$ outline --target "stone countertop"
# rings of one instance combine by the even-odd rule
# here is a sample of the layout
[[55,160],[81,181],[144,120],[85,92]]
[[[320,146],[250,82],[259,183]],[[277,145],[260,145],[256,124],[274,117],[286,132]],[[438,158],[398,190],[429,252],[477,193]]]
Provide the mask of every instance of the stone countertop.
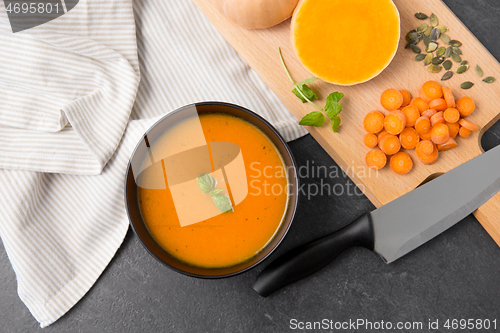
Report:
[[[448,319],[496,319],[500,327],[500,249],[483,229],[474,217],[470,216],[446,232],[394,263],[387,265],[373,253],[361,248],[350,249],[317,274],[291,285],[267,298],[259,297],[251,287],[257,275],[266,265],[289,249],[342,227],[364,212],[374,208],[367,198],[355,191],[352,182],[340,172],[336,177],[306,177],[301,180],[305,187],[326,183],[337,190],[337,195],[318,195],[309,199],[303,196],[295,219],[288,235],[272,257],[253,270],[232,278],[217,280],[205,280],[190,278],[174,272],[163,266],[147,253],[133,232],[129,231],[123,244],[106,270],[84,298],[60,320],[42,331],[49,333],[65,332],[282,332],[290,330],[290,321],[319,321],[326,319],[340,322],[363,319],[373,322],[422,322],[426,332],[428,320],[439,320],[441,325]],[[446,0],[445,2],[496,58],[500,60],[500,2],[493,0]],[[41,332],[38,324],[18,297],[15,276],[4,249],[0,245],[0,332]],[[332,170],[337,165],[309,135],[290,144],[299,166],[325,166]],[[483,136],[483,148],[488,149],[500,143],[500,124],[496,124]]]

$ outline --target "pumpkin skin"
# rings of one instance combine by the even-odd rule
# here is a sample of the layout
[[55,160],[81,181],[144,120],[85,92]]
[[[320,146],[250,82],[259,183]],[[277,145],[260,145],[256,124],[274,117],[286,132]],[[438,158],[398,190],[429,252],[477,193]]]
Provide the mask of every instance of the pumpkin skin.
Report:
[[398,10],[392,0],[301,0],[296,8],[292,18],[291,35],[293,48],[298,58],[307,70],[323,81],[339,85],[349,86],[365,82],[379,75],[391,62],[397,51],[400,38],[400,18]]
[[222,11],[227,18],[241,26],[248,29],[263,29],[271,27],[278,24],[291,17],[296,6],[299,0],[220,0],[219,4]]

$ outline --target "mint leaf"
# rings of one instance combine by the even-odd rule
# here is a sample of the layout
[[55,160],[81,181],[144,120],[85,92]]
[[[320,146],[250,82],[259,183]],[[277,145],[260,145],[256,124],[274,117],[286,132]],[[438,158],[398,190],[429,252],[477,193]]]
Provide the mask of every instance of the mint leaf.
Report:
[[343,93],[335,92],[329,95],[326,100],[325,108],[324,109],[330,119],[333,120],[342,110],[342,105],[338,102],[343,98],[344,94]]
[[303,86],[303,85],[315,83],[314,82],[319,79],[315,77],[311,77],[313,78],[309,78],[304,80],[297,83],[295,84],[300,88],[304,87]]
[[335,104],[325,106],[325,111],[330,119],[332,120],[335,117],[342,111],[342,105],[338,103],[333,103]]
[[339,103],[340,101],[344,96],[344,94],[339,92],[333,92],[335,93],[331,93],[327,98],[326,103],[328,104],[334,102]]
[[331,118],[331,126],[334,132],[337,133],[338,131],[338,129],[341,123],[341,118],[337,116],[334,116],[332,120]]
[[217,208],[224,212],[224,213],[233,212],[232,204],[228,195],[224,194],[216,194],[212,196],[212,199]]
[[298,86],[298,85],[291,91],[299,98],[300,98],[303,103],[307,103],[307,101],[300,93],[298,89],[300,89],[300,90],[305,97],[311,101],[319,99],[318,98],[318,97],[311,88],[310,89],[307,85],[303,84],[302,86]]
[[318,127],[322,125],[324,123],[325,119],[324,115],[319,111],[314,111],[310,113],[306,115],[305,115],[299,123],[299,125],[306,126],[311,126]]
[[216,189],[212,191],[207,194],[213,195],[212,196],[220,193],[221,192],[223,191],[220,189]]
[[199,188],[200,188],[203,193],[208,193],[212,191],[215,187],[217,183],[216,179],[211,175],[209,174],[201,174],[197,179]]

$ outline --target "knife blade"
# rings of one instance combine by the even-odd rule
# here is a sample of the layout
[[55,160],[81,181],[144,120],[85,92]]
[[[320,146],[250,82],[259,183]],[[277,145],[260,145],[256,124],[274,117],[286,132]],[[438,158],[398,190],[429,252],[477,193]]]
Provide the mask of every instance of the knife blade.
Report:
[[291,250],[273,262],[262,271],[252,288],[264,297],[289,284],[305,277],[321,269],[347,248],[354,246],[362,246],[374,251],[387,263],[391,263],[430,240],[460,221],[484,204],[500,190],[500,145],[490,150],[435,179],[417,188],[372,212],[368,212],[350,224],[336,232]]

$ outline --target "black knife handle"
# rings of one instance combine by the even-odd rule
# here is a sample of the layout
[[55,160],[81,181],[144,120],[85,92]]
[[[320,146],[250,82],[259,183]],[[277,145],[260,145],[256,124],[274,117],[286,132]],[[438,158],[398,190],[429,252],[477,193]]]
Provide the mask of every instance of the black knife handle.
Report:
[[343,228],[333,233],[298,247],[284,254],[269,265],[261,272],[253,286],[253,289],[262,296],[266,297],[275,291],[289,284],[297,281],[316,272],[328,264],[347,248],[355,246],[362,246],[371,250],[374,250],[374,239],[373,224],[370,212],[366,213],[350,224]]

